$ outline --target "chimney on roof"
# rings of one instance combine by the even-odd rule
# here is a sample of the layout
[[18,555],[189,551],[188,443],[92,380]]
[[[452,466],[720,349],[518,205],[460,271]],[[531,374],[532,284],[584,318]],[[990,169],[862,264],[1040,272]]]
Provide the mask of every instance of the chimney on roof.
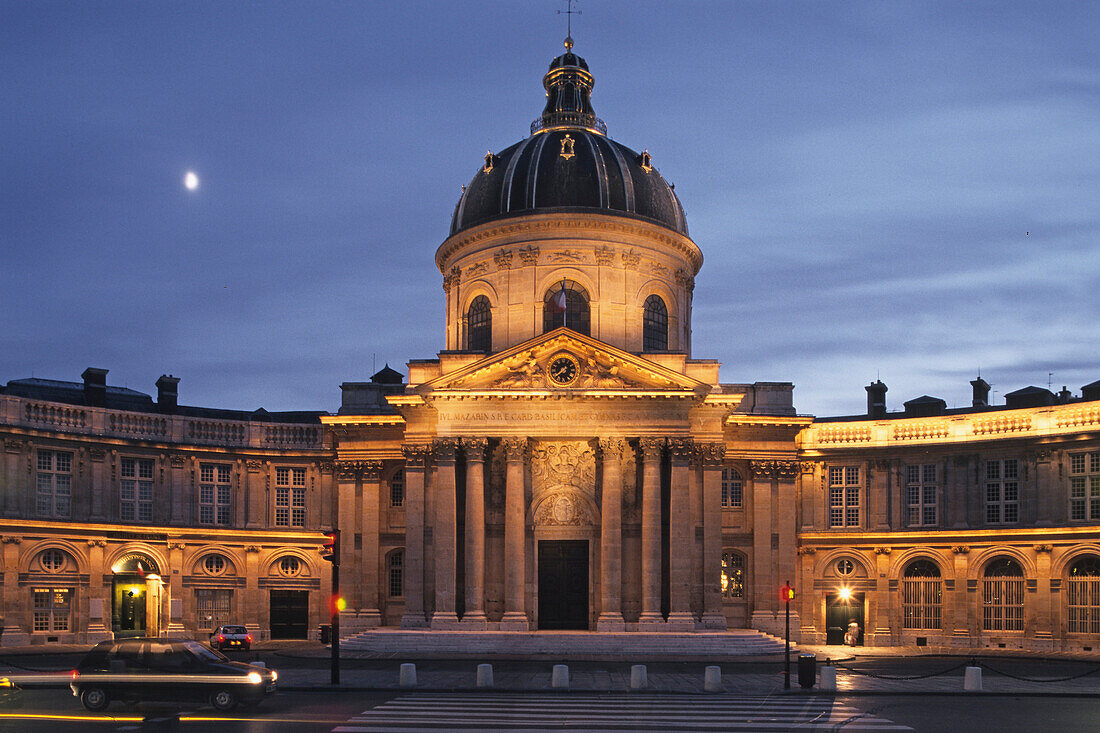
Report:
[[875,380],[877,381],[865,387],[867,394],[867,413],[870,418],[883,418],[886,414],[886,394],[888,387],[880,380]]
[[171,375],[161,375],[156,383],[157,391],[157,402],[159,411],[164,414],[172,414],[176,412],[178,405],[178,384],[181,378],[176,378]]
[[87,367],[81,375],[84,381],[84,396],[85,404],[89,406],[106,407],[106,376],[109,370],[99,368]]
[[1063,389],[1056,394],[1056,400],[1057,404],[1066,404],[1072,401],[1073,396],[1072,392],[1068,390],[1067,386],[1063,385]]
[[983,407],[988,406],[988,398],[990,390],[990,385],[983,379],[980,376],[970,382],[973,388],[973,400],[972,405],[975,407]]

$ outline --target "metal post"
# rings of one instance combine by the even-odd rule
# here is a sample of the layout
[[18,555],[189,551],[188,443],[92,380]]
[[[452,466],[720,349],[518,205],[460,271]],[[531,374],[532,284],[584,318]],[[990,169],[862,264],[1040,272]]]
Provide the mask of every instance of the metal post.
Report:
[[[791,686],[790,681],[790,592],[785,590],[785,661],[784,684],[784,689],[790,689]],[[790,587],[789,580],[785,582],[785,589]]]
[[335,685],[340,683],[340,669],[339,646],[340,635],[339,622],[340,613],[337,602],[340,597],[339,580],[339,551],[340,535],[339,530],[335,530],[334,552],[332,559],[332,587],[330,604],[331,618],[331,684]]

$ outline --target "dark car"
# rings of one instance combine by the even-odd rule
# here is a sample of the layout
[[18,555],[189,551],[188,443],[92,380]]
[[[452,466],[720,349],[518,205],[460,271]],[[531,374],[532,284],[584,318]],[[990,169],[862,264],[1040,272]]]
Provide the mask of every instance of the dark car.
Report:
[[101,642],[88,653],[73,672],[70,688],[89,711],[103,711],[114,699],[130,703],[147,702],[195,702],[208,703],[220,711],[232,710],[239,703],[256,705],[268,694],[274,692],[277,673],[264,667],[235,662],[195,641],[163,638],[146,638]]
[[227,649],[242,649],[247,651],[251,648],[252,636],[247,630],[245,626],[239,625],[224,625],[217,628],[210,636],[210,647],[223,651]]

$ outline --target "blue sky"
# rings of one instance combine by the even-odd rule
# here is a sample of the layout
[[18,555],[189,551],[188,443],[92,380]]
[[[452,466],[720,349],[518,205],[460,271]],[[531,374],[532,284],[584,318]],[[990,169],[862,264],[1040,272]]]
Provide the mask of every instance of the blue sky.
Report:
[[[444,344],[442,280],[432,261],[462,187],[477,171],[486,149],[498,151],[521,139],[543,107],[542,76],[565,36],[564,3],[545,0],[498,2],[12,2],[0,1],[0,383],[27,376],[76,380],[87,365],[109,368],[108,383],[151,392],[160,373],[179,375],[181,403],[238,409],[337,409],[340,382],[368,379],[373,370],[433,356]],[[652,153],[654,163],[675,186],[705,260],[695,291],[693,357],[720,359],[724,382],[793,381],[800,413],[851,414],[865,409],[865,385],[879,377],[889,386],[889,408],[926,393],[963,407],[979,368],[996,395],[1029,385],[1078,388],[1100,378],[1100,43],[1100,4],[1065,2],[581,2],[572,33],[597,80],[592,102],[616,141]],[[188,169],[202,178],[195,193],[181,184]]]

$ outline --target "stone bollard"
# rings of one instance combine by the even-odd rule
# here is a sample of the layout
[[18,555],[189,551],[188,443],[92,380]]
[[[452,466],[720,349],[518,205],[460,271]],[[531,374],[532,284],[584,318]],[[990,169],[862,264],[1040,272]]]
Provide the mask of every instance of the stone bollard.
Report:
[[399,680],[399,686],[404,687],[415,687],[417,683],[416,665],[412,663],[403,663],[400,665]]
[[721,669],[719,666],[708,666],[705,669],[704,686],[705,692],[722,692]]
[[569,669],[566,664],[553,665],[552,674],[551,687],[557,689],[568,689],[570,685],[569,680]]
[[636,690],[648,687],[647,670],[646,665],[631,665],[631,677],[630,688]]
[[477,666],[476,686],[479,688],[494,687],[493,670],[492,664],[484,663]]
[[836,667],[831,665],[826,664],[820,668],[820,690],[824,692],[835,692],[837,688],[836,677]]
[[965,670],[964,685],[964,691],[973,692],[980,692],[983,690],[982,683],[982,672],[981,667],[975,666],[967,666]]

